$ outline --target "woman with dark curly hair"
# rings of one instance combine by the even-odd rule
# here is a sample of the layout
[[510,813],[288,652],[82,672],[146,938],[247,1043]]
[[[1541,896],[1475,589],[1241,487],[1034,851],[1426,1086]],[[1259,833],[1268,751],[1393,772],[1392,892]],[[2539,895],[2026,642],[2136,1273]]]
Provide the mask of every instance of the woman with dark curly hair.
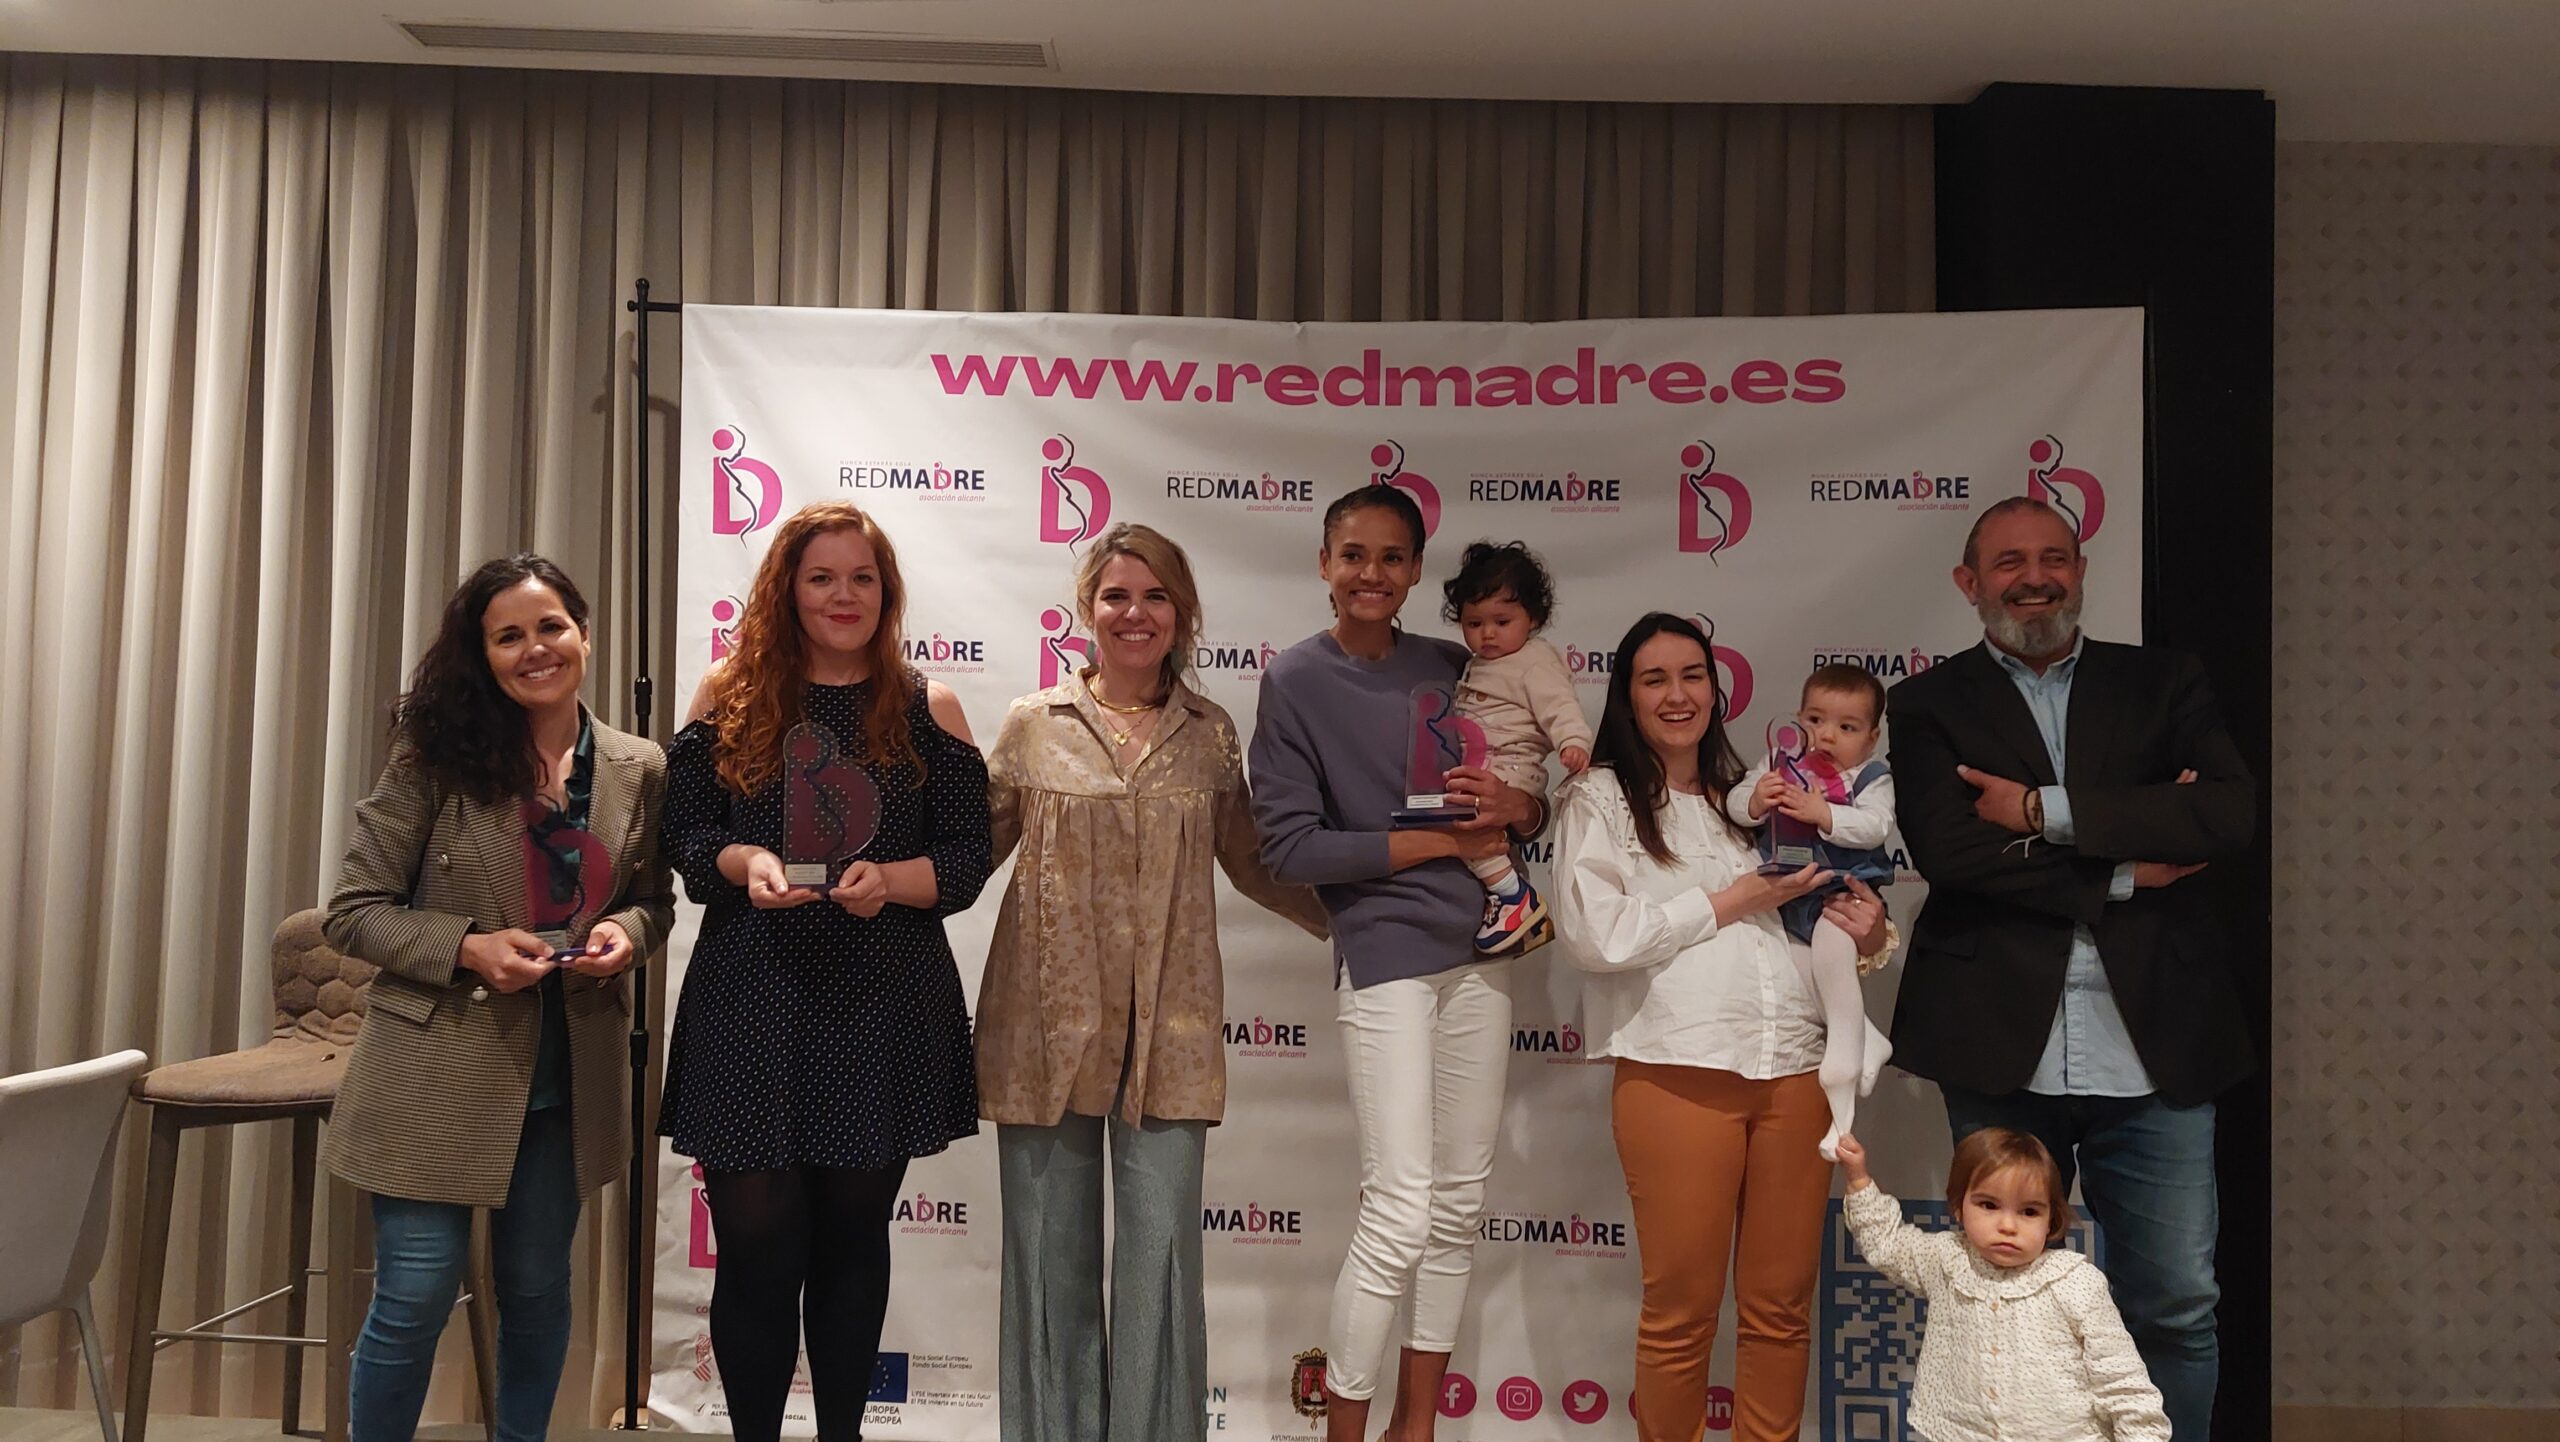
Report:
[[[660,1129],[701,1166],[720,1244],[708,1327],[739,1442],[777,1439],[804,1332],[818,1433],[834,1442],[858,1440],[889,1294],[889,1223],[906,1165],[976,1131],[978,1107],[966,1005],[943,918],[973,904],[991,871],[988,775],[953,692],[908,667],[899,650],[905,588],[889,538],[869,515],[845,502],[807,506],[783,522],[758,568],[730,656],[707,676],[671,752],[665,847],[690,896],[708,906],[675,1016]],[[808,764],[842,768],[839,798],[876,797],[876,822],[865,843],[852,828],[819,886],[794,884],[784,862],[786,737],[810,744]]]
[[373,1196],[377,1259],[373,1303],[354,1350],[350,1423],[359,1442],[394,1442],[414,1435],[435,1352],[464,1277],[473,1208],[490,1208],[499,1338],[495,1436],[513,1442],[545,1435],[570,1334],[570,1243],[583,1197],[622,1172],[627,1153],[625,1044],[631,996],[623,971],[661,945],[673,907],[656,844],[666,765],[659,747],[594,720],[579,701],[589,649],[589,608],[573,582],[546,558],[522,552],[478,567],[447,603],[440,629],[396,707],[390,760],[358,814],[325,927],[332,946],[381,968],[328,1128],[325,1159],[332,1172]]

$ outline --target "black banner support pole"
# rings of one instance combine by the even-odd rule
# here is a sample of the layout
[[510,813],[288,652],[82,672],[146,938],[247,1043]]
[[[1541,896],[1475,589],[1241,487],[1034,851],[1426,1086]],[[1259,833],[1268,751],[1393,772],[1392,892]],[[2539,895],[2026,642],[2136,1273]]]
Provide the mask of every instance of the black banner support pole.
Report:
[[[622,1425],[625,1430],[641,1430],[645,1424],[641,1337],[643,1317],[641,1281],[646,1269],[647,1247],[654,1230],[645,1208],[645,1169],[655,1149],[647,1132],[647,1078],[651,1047],[648,1020],[647,962],[645,957],[631,969],[633,1000],[628,1046],[631,1153],[627,1178],[625,1337],[625,1391]],[[625,309],[636,317],[633,420],[633,457],[637,526],[635,594],[640,600],[636,616],[637,668],[632,694],[633,734],[649,738],[653,727],[653,701],[650,564],[654,541],[650,517],[649,415],[650,393],[649,323],[651,314],[680,312],[682,303],[650,301],[650,280],[639,278]]]

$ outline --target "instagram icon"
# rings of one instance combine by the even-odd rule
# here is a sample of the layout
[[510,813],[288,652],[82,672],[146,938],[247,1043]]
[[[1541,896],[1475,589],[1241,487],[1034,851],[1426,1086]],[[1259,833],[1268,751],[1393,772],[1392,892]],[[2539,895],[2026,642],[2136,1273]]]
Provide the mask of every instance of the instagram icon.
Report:
[[1526,1421],[1538,1414],[1543,1404],[1543,1394],[1535,1382],[1523,1376],[1515,1376],[1504,1380],[1496,1390],[1495,1401],[1497,1409],[1505,1417],[1514,1421]]

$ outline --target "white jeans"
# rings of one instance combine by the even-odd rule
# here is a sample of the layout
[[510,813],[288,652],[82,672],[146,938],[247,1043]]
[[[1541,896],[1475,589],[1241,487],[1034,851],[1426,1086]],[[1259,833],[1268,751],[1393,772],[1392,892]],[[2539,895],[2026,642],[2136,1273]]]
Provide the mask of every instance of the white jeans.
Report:
[[1471,964],[1427,978],[1391,981],[1355,991],[1344,977],[1336,996],[1360,1145],[1363,1191],[1351,1248],[1338,1277],[1331,1309],[1327,1384],[1337,1396],[1361,1401],[1374,1395],[1398,1305],[1411,1295],[1409,1347],[1424,1351],[1452,1351],[1464,1306],[1472,1254],[1497,1141],[1509,1059],[1512,1004],[1507,960]]

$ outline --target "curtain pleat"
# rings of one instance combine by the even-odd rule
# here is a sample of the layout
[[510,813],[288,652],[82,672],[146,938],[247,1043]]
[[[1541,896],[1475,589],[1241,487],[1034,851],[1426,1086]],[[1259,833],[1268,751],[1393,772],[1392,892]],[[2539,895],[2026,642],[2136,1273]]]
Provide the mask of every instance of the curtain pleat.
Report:
[[[635,535],[634,444],[673,449],[681,323],[654,326],[646,416],[634,415],[632,282],[648,276],[657,300],[1329,320],[1512,320],[1931,309],[1931,120],[1926,108],[1746,107],[1180,96],[573,73],[12,55],[0,71],[0,499],[0,917],[0,1071],[30,1070],[134,1044],[167,1062],[254,1044],[272,1025],[267,939],[279,918],[326,895],[359,798],[383,758],[388,707],[460,574],[487,556],[532,546],[563,562],[596,612],[595,705],[623,721],[646,611],[658,677],[672,676],[672,528]],[[288,1136],[276,1126],[190,1136],[173,1214],[165,1315],[205,1316],[281,1281]],[[620,1188],[596,1199],[576,1246],[580,1310],[561,1424],[600,1423],[619,1400]],[[271,1351],[171,1347],[157,1367],[159,1408],[273,1416],[281,1364]],[[0,1403],[86,1405],[71,1328],[42,1319],[0,1350]],[[109,1336],[121,1338],[143,1146],[124,1148],[114,1240],[96,1294]],[[472,1408],[460,1340],[451,1338],[433,1415]],[[676,476],[652,468],[654,515],[670,517]],[[659,729],[685,698],[658,696]]]

